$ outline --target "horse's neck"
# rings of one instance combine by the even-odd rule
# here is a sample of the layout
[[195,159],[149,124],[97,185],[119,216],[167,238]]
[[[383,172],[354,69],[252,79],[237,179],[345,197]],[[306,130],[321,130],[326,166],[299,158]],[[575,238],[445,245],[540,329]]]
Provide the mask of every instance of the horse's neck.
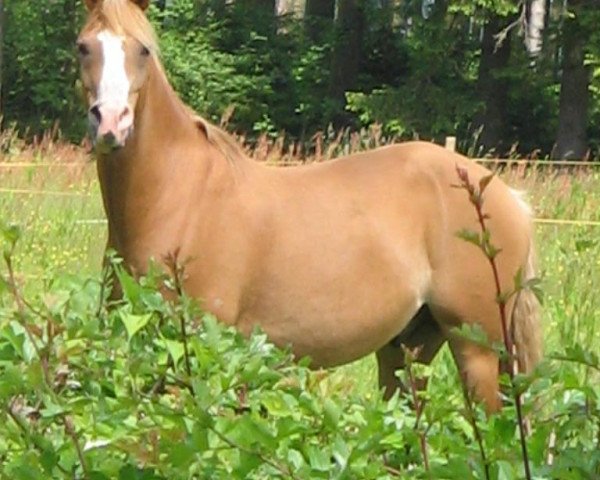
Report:
[[123,256],[144,257],[144,249],[169,247],[177,239],[168,237],[179,233],[185,220],[185,209],[192,199],[197,199],[215,181],[228,183],[228,176],[233,175],[227,161],[196,128],[189,115],[175,95],[158,66],[153,65],[146,86],[142,89],[136,110],[135,130],[124,148],[98,160],[98,170],[105,208],[109,223],[109,244]]

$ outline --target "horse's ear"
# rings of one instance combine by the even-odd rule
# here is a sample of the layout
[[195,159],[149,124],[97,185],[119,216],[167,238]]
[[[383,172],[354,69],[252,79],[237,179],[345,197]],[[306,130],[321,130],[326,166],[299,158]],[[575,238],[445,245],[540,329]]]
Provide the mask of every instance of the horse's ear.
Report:
[[209,135],[208,128],[206,121],[201,117],[197,116],[194,116],[193,119],[194,123],[196,126],[198,130],[199,130],[208,138]]
[[85,5],[88,10],[88,11],[92,11],[101,0],[85,0]]
[[193,109],[188,106],[185,106],[188,114],[191,118],[197,129],[201,131],[208,137],[208,126],[206,120],[195,112]]
[[[129,0],[131,1],[144,11],[148,8],[150,1],[151,0]],[[92,11],[101,0],[85,0],[85,4],[88,10]]]
[[150,3],[150,0],[129,0],[131,1],[144,11],[147,9]]

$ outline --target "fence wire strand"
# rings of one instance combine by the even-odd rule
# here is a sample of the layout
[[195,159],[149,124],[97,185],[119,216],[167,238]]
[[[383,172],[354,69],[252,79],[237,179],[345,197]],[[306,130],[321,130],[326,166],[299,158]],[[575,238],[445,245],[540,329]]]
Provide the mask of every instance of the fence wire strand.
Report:
[[[521,165],[532,167],[540,166],[554,168],[558,170],[562,167],[600,167],[600,161],[552,160],[505,159],[497,158],[474,158],[473,160],[478,163],[509,167]],[[0,162],[0,169],[39,168],[50,168],[57,167],[62,168],[73,167],[85,168],[95,163],[87,161],[84,162]],[[13,194],[87,197],[92,195],[88,192],[52,191],[11,188],[0,188],[0,193]],[[533,222],[539,225],[578,226],[585,226],[600,227],[600,221],[577,219],[545,218],[534,217]],[[320,161],[275,161],[264,160],[259,162],[280,167],[288,166],[305,165],[313,163],[320,163]],[[83,219],[74,222],[79,225],[102,225],[106,224],[106,219]]]

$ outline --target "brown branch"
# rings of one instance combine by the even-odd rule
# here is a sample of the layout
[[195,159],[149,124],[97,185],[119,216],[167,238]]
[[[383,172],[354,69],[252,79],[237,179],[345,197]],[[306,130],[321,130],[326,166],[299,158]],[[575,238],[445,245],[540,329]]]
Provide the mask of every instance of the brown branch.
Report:
[[[183,284],[185,265],[179,263],[178,256],[179,258],[179,248],[176,251],[165,256],[164,261],[172,276],[174,285],[175,291],[180,302],[183,297]],[[179,317],[182,340],[184,348],[184,358],[186,369],[188,376],[191,376],[191,367],[186,328],[184,314],[179,312]]]
[[19,291],[12,262],[13,247],[9,252],[5,252],[4,258],[8,274],[8,286],[17,306],[18,316],[18,321],[24,329],[29,340],[33,347],[36,354],[40,360],[45,382],[52,391],[52,381],[48,367],[48,357],[47,352],[43,354],[26,320],[26,308],[38,315],[41,315],[38,311],[28,304]]
[[85,479],[89,478],[89,472],[83,453],[81,446],[71,419],[68,415],[64,414],[63,413],[62,418],[65,430],[65,431],[70,438],[75,447],[80,464],[83,471],[83,475]]
[[506,40],[511,31],[518,27],[525,28],[527,21],[526,10],[527,12],[526,3],[522,0],[519,3],[521,10],[518,18],[512,22],[506,27],[496,34],[494,36],[495,41],[494,52],[498,50]]
[[100,290],[97,310],[96,313],[96,318],[100,319],[102,311],[104,304],[104,296],[108,286],[111,277],[112,269],[113,268],[110,259],[105,258],[105,265],[103,269],[102,276],[100,283]]
[[404,474],[401,471],[387,465],[384,465],[384,468],[387,472],[393,476],[398,477],[400,477]]

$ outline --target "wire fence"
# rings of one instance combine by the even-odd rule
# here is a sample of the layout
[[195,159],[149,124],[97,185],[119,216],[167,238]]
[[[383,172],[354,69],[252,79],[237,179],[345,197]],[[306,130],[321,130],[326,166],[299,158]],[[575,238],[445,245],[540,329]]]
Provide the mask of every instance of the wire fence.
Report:
[[[559,160],[537,159],[521,159],[483,157],[471,159],[480,164],[499,166],[517,166],[522,165],[528,167],[542,167],[559,170],[566,167],[591,168],[600,168],[600,161]],[[78,161],[74,162],[0,162],[0,170],[23,168],[52,168],[56,167],[63,168],[86,168],[96,164],[92,161]],[[323,157],[322,159],[293,160],[274,160],[270,159],[262,160],[256,160],[260,163],[267,163],[274,166],[292,166],[303,165],[328,161]]]
[[[497,158],[474,158],[473,160],[478,163],[506,167],[517,166],[550,168],[558,170],[566,168],[593,168],[600,167],[600,161],[552,160],[509,159]],[[89,161],[82,162],[0,162],[0,170],[13,169],[60,168],[85,168],[95,164]],[[52,191],[37,189],[7,188],[0,187],[0,194],[38,195],[64,197],[90,197],[92,193],[85,191]],[[577,226],[600,227],[600,221],[580,219],[548,218],[533,217],[533,222],[539,225],[570,226]],[[263,161],[270,164],[283,167],[288,166],[316,163],[315,161],[280,161],[276,162]],[[82,219],[74,222],[79,225],[106,225],[106,219]]]
[[[532,219],[534,223],[542,225],[553,225],[576,226],[587,226],[600,227],[600,221],[588,220],[557,219],[545,218],[538,218],[536,217]],[[75,223],[81,225],[97,225],[95,224],[103,225],[107,224],[107,219],[82,219],[80,220],[76,220]]]

